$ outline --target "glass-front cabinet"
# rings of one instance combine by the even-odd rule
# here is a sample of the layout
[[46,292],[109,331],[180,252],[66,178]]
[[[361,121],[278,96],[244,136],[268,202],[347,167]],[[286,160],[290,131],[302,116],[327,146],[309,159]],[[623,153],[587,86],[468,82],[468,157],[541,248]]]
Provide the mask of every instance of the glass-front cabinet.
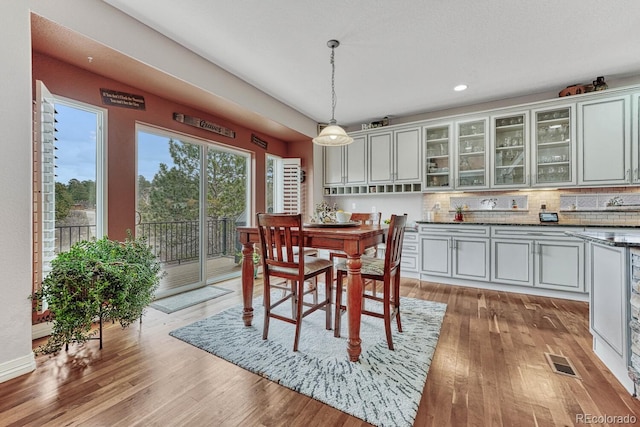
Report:
[[431,190],[446,190],[452,188],[452,168],[450,162],[450,148],[451,124],[444,124],[424,128],[425,148],[426,155],[425,170],[425,187]]
[[529,185],[528,164],[528,140],[527,123],[528,117],[527,113],[519,113],[506,116],[494,117],[493,120],[494,131],[493,138],[494,155],[493,160],[493,187],[516,187]]
[[456,187],[463,189],[475,189],[488,187],[488,151],[487,147],[488,123],[487,119],[480,119],[471,121],[459,122],[456,124],[457,134],[455,147],[456,151]]
[[565,106],[559,108],[539,110],[533,110],[533,145],[532,154],[533,176],[532,186],[548,186],[571,185],[576,183],[575,158],[575,135],[574,131],[575,113],[573,106]]

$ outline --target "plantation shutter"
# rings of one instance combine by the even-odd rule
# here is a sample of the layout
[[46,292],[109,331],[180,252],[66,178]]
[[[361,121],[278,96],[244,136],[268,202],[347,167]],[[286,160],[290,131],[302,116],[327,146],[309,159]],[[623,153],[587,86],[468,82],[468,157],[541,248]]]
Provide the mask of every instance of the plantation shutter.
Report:
[[299,158],[286,158],[282,160],[282,209],[283,213],[296,214],[301,212],[301,186],[300,179],[301,169],[300,165],[301,163]]
[[54,98],[42,82],[37,80],[33,116],[33,246],[34,254],[33,261],[34,265],[33,272],[33,290],[38,289],[42,281],[50,271],[50,263],[55,256],[55,143],[56,139]]

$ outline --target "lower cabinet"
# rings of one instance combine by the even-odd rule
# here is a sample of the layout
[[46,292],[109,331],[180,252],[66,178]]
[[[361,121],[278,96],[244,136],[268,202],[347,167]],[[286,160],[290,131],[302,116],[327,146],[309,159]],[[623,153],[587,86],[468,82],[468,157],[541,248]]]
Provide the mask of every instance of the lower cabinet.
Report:
[[629,249],[624,247],[616,247],[589,242],[587,252],[587,282],[590,293],[590,329],[594,338],[593,345],[594,351],[618,379],[629,391],[633,391],[633,383],[627,375],[627,369],[630,358],[629,330],[628,326],[630,318],[630,288],[628,284],[629,270]]
[[584,293],[584,242],[564,235],[565,230],[556,228],[552,229],[505,227],[493,227],[492,233],[491,257],[492,261],[491,278],[493,282]]
[[420,273],[438,276],[485,281],[489,280],[490,255],[489,236],[489,227],[469,227],[463,226],[456,228],[452,228],[433,226],[422,226],[420,230],[420,254],[421,258]]
[[[407,264],[413,261],[413,257],[417,257],[419,273],[424,280],[436,280],[441,276],[444,283],[457,283],[449,279],[464,279],[472,287],[474,282],[487,282],[498,285],[511,285],[582,294],[581,299],[587,291],[585,287],[585,244],[583,240],[565,235],[569,228],[536,226],[485,226],[470,224],[420,224],[418,236],[419,241],[417,254],[413,249],[414,244],[408,245]],[[413,266],[406,265],[407,270]]]
[[418,233],[405,231],[402,248],[401,261],[401,272],[417,275],[418,273],[418,264],[419,250]]

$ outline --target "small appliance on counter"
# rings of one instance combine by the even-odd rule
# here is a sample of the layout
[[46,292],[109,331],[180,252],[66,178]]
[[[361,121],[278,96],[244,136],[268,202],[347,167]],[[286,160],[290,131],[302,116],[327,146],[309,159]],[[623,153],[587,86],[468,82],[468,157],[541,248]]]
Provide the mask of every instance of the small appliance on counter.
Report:
[[540,212],[539,215],[539,219],[541,223],[558,223],[558,213],[556,212]]

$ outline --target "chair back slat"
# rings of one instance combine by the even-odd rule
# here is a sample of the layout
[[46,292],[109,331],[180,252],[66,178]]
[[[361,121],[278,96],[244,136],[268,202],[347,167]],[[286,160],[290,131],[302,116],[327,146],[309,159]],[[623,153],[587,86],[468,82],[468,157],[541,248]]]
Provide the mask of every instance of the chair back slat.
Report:
[[[302,215],[278,214],[269,214],[257,213],[257,222],[259,231],[260,247],[263,258],[263,268],[267,273],[271,267],[279,267],[297,270],[301,274],[304,270],[304,257],[298,257],[294,256],[294,247],[298,247],[298,253],[300,253],[300,245],[303,241],[302,234]],[[297,237],[297,244],[294,244],[294,237]]]
[[392,215],[390,221],[386,242],[385,261],[385,271],[390,271],[399,266],[401,259],[401,254],[404,232],[407,220],[407,214],[400,216],[396,215]]

